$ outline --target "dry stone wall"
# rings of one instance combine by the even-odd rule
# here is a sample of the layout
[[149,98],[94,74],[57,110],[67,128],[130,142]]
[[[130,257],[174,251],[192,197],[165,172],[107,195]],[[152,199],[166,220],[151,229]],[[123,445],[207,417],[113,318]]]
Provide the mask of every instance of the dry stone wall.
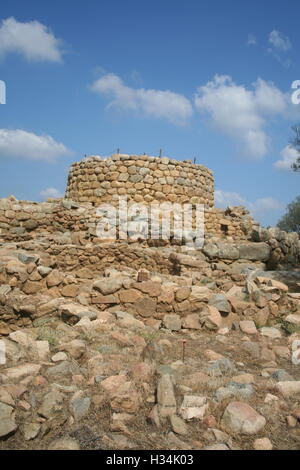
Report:
[[[149,218],[149,209],[157,203],[198,204],[204,205],[204,230],[205,244],[202,250],[210,260],[221,259],[234,260],[238,259],[263,260],[272,268],[280,264],[294,264],[298,262],[300,253],[299,238],[297,234],[287,234],[276,229],[267,230],[259,227],[244,207],[229,207],[225,210],[214,208],[214,179],[211,170],[186,160],[182,162],[165,157],[161,158],[147,156],[123,155],[117,154],[104,160],[99,157],[89,157],[72,165],[69,173],[65,199],[50,199],[42,203],[19,201],[13,196],[0,200],[0,241],[26,241],[38,236],[48,240],[54,246],[58,243],[62,246],[83,246],[87,259],[80,255],[80,262],[86,264],[101,258],[101,263],[107,265],[103,256],[98,256],[98,246],[109,241],[116,245],[113,250],[126,249],[133,241],[147,242],[150,247],[173,245],[184,245],[187,240],[178,238],[172,226],[167,240],[161,240],[157,233],[152,231],[152,222]],[[128,209],[132,203],[141,203],[146,209],[146,231],[141,230],[139,238],[135,229],[133,239],[129,226],[119,224],[117,215],[108,220],[109,228],[116,225],[117,229],[110,238],[101,236],[98,229],[103,217],[98,210],[102,204],[108,204],[118,207],[120,196],[126,196]],[[171,226],[175,216],[170,214],[170,209],[159,207],[166,222],[164,211],[169,212]],[[165,261],[158,260],[156,268],[161,272],[166,268]],[[125,264],[129,260],[121,254],[117,253],[118,263]],[[132,247],[132,263],[140,263],[140,254],[135,261],[134,251],[138,244]],[[191,233],[196,229],[195,212]],[[153,260],[147,259],[146,265],[152,267]],[[92,241],[92,254],[86,245]],[[116,255],[110,253],[107,262]],[[64,252],[63,260],[68,259],[68,255]],[[261,245],[264,251],[261,255]],[[250,241],[255,243],[245,244]]]
[[188,161],[181,162],[167,158],[161,158],[145,156],[114,155],[103,161],[100,157],[90,157],[73,164],[70,170],[66,192],[66,199],[60,201],[54,200],[42,203],[35,203],[28,201],[18,201],[13,197],[0,200],[0,232],[12,238],[19,237],[25,237],[33,231],[41,232],[46,231],[51,232],[69,230],[74,233],[83,232],[89,237],[96,237],[96,226],[99,221],[95,208],[104,203],[108,203],[117,206],[119,201],[119,196],[126,196],[129,203],[141,203],[145,205],[164,202],[179,203],[203,204],[205,208],[205,236],[211,234],[217,236],[239,239],[247,238],[251,231],[254,222],[244,208],[235,208],[225,211],[214,207],[214,181],[212,172],[203,166],[194,164]]
[[112,203],[118,200],[118,196],[126,196],[131,200],[140,203],[163,202],[203,204],[207,207],[214,207],[214,180],[212,171],[203,166],[186,161],[173,160],[166,157],[160,158],[143,155],[139,156],[117,154],[103,161],[100,157],[90,157],[75,163],[71,166],[66,193],[66,197],[79,202],[90,202],[96,205],[106,202]]
[[141,203],[146,204],[167,202],[183,204],[188,203],[205,205],[205,232],[222,236],[226,235],[239,239],[245,238],[251,231],[254,221],[249,217],[249,213],[242,207],[225,212],[214,207],[214,179],[212,171],[202,165],[194,164],[189,161],[177,161],[165,157],[161,158],[143,155],[139,156],[117,154],[105,160],[100,157],[90,157],[71,165],[66,192],[66,198],[82,203],[90,203],[96,206],[105,203],[117,205],[119,196],[126,196],[129,202]]
[[[73,233],[83,232],[86,237],[96,237],[96,226],[100,219],[97,215],[96,207],[89,203],[76,203],[69,200],[57,200],[50,202],[37,203],[26,201],[18,201],[14,198],[8,198],[0,200],[0,234],[5,235],[13,240],[17,237],[27,237],[33,232],[47,232],[52,233],[58,231],[64,231],[69,230]],[[205,221],[205,235],[212,234],[216,236],[227,237],[232,237],[235,239],[241,239],[246,238],[251,233],[253,222],[244,208],[234,211],[224,212],[223,210],[214,208],[206,208],[204,213]]]
[[[98,257],[99,245],[104,253],[103,242],[108,242],[98,238],[96,229],[100,219],[91,203],[78,203],[65,199],[39,203],[17,200],[13,196],[5,199],[0,199],[0,241],[20,242],[33,239],[38,236],[54,247],[58,242],[62,248],[66,246],[72,251],[74,246],[81,246],[87,259],[80,258],[80,262],[89,264],[91,259],[95,259],[94,252]],[[300,255],[300,244],[298,235],[294,233],[288,234],[277,229],[263,229],[250,217],[248,211],[241,207],[224,210],[213,208],[206,208],[204,213],[205,219],[205,239],[204,252],[210,259],[261,259],[259,247],[263,244],[266,248],[268,255],[264,259],[272,269],[279,264],[294,264],[298,262]],[[132,240],[111,240],[113,248],[108,249],[132,253],[132,263],[136,263],[135,267],[139,268],[140,257],[135,257],[136,244],[129,249]],[[154,264],[162,265],[157,270],[161,271],[165,262],[157,259],[157,263],[153,258],[151,262],[147,259],[147,266]],[[165,246],[170,243],[166,240],[162,245],[151,244],[153,240],[147,239],[148,246]],[[119,263],[125,265],[128,261],[126,256]],[[113,254],[109,254],[105,265],[108,265]],[[64,261],[66,253],[62,254]],[[91,247],[86,247],[89,242]],[[247,252],[246,246],[250,247]],[[101,257],[103,263],[105,258]]]
[[[99,312],[108,310],[124,318],[124,327],[130,326],[125,322],[125,315],[132,314],[131,322],[141,321],[156,328],[164,327],[171,330],[208,328],[214,330],[224,326],[232,327],[232,323],[244,317],[266,322],[269,317],[286,315],[286,311],[292,313],[299,311],[299,297],[286,297],[287,288],[284,284],[259,276],[239,275],[239,287],[228,278],[219,283],[222,273],[211,271],[211,281],[205,285],[190,273],[186,276],[171,276],[134,269],[116,270],[118,256],[111,260],[109,268],[104,269],[105,262],[100,270],[93,270],[94,263],[85,267],[80,261],[87,260],[87,253],[80,254],[75,247],[65,247],[63,251],[55,247],[51,248],[52,257],[47,252],[27,250],[10,244],[0,248],[0,335],[6,335],[20,327],[37,325],[43,316],[58,316],[68,323],[73,324],[86,317],[91,320],[100,319]],[[109,252],[105,249],[98,259],[98,269],[102,257],[107,257]],[[61,265],[61,255],[65,255],[65,264]],[[77,257],[80,262],[76,267],[73,262]],[[186,265],[187,259],[180,259]],[[265,307],[269,301],[270,310]],[[222,292],[226,284],[226,293]],[[95,251],[91,256],[96,257]],[[70,272],[71,267],[75,269]]]
[[209,208],[205,210],[205,233],[221,237],[230,237],[238,240],[247,239],[253,228],[257,223],[252,218],[244,207],[235,207],[233,208],[227,208],[226,211],[216,208]]

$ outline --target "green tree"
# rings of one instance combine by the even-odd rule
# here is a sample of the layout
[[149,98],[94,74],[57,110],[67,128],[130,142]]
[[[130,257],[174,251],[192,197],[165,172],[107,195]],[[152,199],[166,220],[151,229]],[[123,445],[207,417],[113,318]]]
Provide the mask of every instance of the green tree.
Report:
[[290,145],[295,149],[296,149],[299,155],[295,163],[292,164],[291,167],[294,170],[292,171],[300,172],[300,124],[298,124],[292,127],[294,134],[290,141]]
[[300,196],[299,196],[287,206],[287,211],[285,215],[280,219],[277,225],[280,229],[289,232],[297,232],[300,236]]

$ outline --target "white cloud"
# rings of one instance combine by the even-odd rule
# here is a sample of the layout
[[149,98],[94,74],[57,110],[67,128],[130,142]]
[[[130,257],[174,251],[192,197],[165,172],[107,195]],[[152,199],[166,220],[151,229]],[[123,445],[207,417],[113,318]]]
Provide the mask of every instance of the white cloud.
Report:
[[271,197],[267,197],[263,198],[260,198],[256,200],[256,201],[252,203],[250,202],[248,206],[250,211],[253,215],[258,217],[270,211],[276,211],[281,210],[284,206],[284,204],[279,201],[275,198]]
[[283,57],[282,55],[275,50],[271,48],[267,48],[267,53],[269,54],[278,62],[285,68],[289,68],[291,66],[292,62],[290,58]]
[[255,35],[250,33],[248,35],[247,45],[257,45],[257,39]]
[[221,190],[215,190],[215,202],[216,206],[221,208],[225,208],[229,206],[245,206],[250,212],[254,219],[262,220],[271,213],[282,210],[284,208],[284,204],[272,197],[260,198],[252,202],[244,198],[239,194],[235,192],[229,192]]
[[156,118],[162,118],[179,125],[185,124],[187,120],[193,115],[193,109],[189,100],[182,95],[170,91],[166,91],[151,89],[146,89],[142,88],[136,89],[126,86],[120,77],[111,73],[105,75],[93,83],[91,89],[101,95],[106,96],[111,99],[107,107],[115,107],[120,109],[138,112]]
[[289,145],[287,145],[281,152],[282,159],[277,161],[274,163],[274,167],[280,170],[287,170],[291,171],[291,165],[296,162],[300,155],[298,151],[296,149]]
[[279,114],[283,114],[287,106],[287,98],[274,84],[265,81],[259,78],[253,85],[251,90],[242,85],[235,84],[230,76],[224,76],[216,75],[213,80],[198,88],[195,98],[195,106],[199,112],[203,112],[209,115],[212,123],[217,129],[235,139],[240,145],[242,153],[252,158],[260,159],[268,152],[268,138],[264,128],[266,122],[265,118]]
[[18,22],[15,18],[11,17],[10,18],[3,20],[0,29],[0,57],[3,57],[8,54],[14,52],[20,53],[22,55],[29,61],[41,61],[62,62],[62,53],[61,49],[62,41],[56,38],[50,30],[44,25],[37,21],[25,22]]
[[285,36],[280,32],[276,30],[273,30],[269,35],[269,43],[273,45],[276,48],[282,51],[286,51],[290,49],[291,49],[292,45],[290,39],[286,36]]
[[63,196],[63,194],[56,188],[50,187],[44,190],[40,191],[40,194],[45,200],[49,198],[62,198]]
[[280,32],[274,29],[269,35],[269,43],[273,46],[268,48],[267,47],[267,52],[280,63],[283,67],[288,68],[290,67],[292,63],[291,59],[286,57],[286,53],[291,49],[292,45],[290,39],[286,36],[285,36]]
[[49,162],[53,161],[60,156],[70,155],[72,152],[63,144],[54,140],[50,135],[42,135],[40,136],[30,132],[20,129],[0,129],[0,158],[10,157],[14,157],[32,160],[49,161]]
[[246,200],[241,197],[238,193],[234,192],[228,192],[221,190],[215,190],[215,202],[216,206],[220,207],[225,208],[229,206],[234,206],[245,205],[246,201]]
[[259,112],[265,115],[279,114],[283,113],[286,109],[286,97],[282,91],[275,86],[272,82],[267,82],[259,78],[254,85],[254,90],[253,94],[254,102],[257,112]]

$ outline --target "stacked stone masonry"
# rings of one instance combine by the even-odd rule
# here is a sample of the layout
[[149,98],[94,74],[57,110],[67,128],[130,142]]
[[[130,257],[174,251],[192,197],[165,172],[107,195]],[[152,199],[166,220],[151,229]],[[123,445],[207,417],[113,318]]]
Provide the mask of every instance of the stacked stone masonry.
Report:
[[[102,204],[119,205],[119,196],[126,196],[128,203],[141,203],[149,209],[152,203],[204,204],[204,228],[205,244],[202,251],[211,259],[249,259],[254,259],[261,245],[264,245],[264,261],[268,261],[273,267],[281,263],[296,263],[300,253],[300,242],[297,234],[287,234],[279,230],[261,228],[252,218],[244,207],[229,207],[225,210],[214,208],[214,181],[212,172],[203,166],[194,164],[189,161],[181,162],[167,158],[122,155],[118,154],[106,159],[98,157],[90,157],[71,165],[65,199],[50,199],[46,202],[38,203],[27,201],[19,201],[13,196],[0,200],[0,241],[22,242],[34,238],[37,234],[44,239],[57,240],[57,234],[61,237],[60,245],[80,245],[86,249],[88,243],[92,242],[93,250],[97,251],[99,244],[103,248],[103,242],[115,243],[114,251],[125,248],[136,240],[130,239],[130,233],[125,234],[125,238],[105,240],[98,235],[97,228],[101,219],[97,209]],[[151,247],[186,244],[175,239],[162,240],[163,244],[156,244],[156,240],[152,240],[150,228],[145,242]],[[240,250],[239,240],[243,243],[250,241],[252,246],[250,255],[244,245]],[[165,262],[157,260],[160,266],[157,271],[163,271]],[[127,259],[120,256],[118,262],[126,265]],[[90,253],[92,259],[97,259],[98,253]],[[113,257],[116,253],[109,253],[107,263]],[[133,251],[137,249],[138,243],[133,246]],[[91,262],[81,258],[80,262]]]
[[140,203],[163,202],[203,204],[207,207],[214,207],[214,180],[212,171],[203,166],[186,161],[172,160],[166,157],[160,158],[143,155],[137,156],[117,154],[103,161],[100,157],[90,157],[72,165],[69,175],[66,197],[79,202],[89,202],[95,205],[107,202],[112,203],[125,194],[130,200]]
[[[69,230],[74,233],[79,232],[84,232],[89,236],[95,236],[97,223],[100,221],[96,211],[96,207],[89,203],[73,203],[67,200],[38,203],[26,201],[18,201],[13,198],[0,199],[0,234],[14,237],[19,236],[21,237],[29,234],[33,231],[41,232],[46,231],[52,233],[56,231]],[[237,239],[244,239],[251,231],[254,223],[245,210],[240,211],[232,211],[225,213],[224,210],[213,208],[205,208],[204,216],[205,218],[205,236],[210,234],[218,236],[228,236]]]

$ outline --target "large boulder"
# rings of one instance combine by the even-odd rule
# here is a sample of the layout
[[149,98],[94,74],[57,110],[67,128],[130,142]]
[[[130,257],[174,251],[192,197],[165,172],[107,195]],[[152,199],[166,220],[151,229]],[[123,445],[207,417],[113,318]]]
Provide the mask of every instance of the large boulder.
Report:
[[205,257],[204,256],[201,252],[197,252],[197,257],[179,253],[176,255],[178,260],[180,264],[185,266],[197,268],[201,269],[203,266],[203,262],[205,261]]
[[41,405],[38,410],[38,414],[43,417],[47,419],[53,418],[55,414],[63,409],[63,404],[64,396],[61,392],[57,391],[54,390],[47,393],[43,398]]
[[17,425],[15,422],[15,414],[14,409],[10,406],[6,404],[0,402],[0,438],[6,436],[11,433],[17,430]]
[[79,442],[72,438],[67,437],[65,438],[61,438],[54,441],[49,445],[48,450],[52,450],[57,451],[66,450],[70,451],[71,450],[80,450],[80,446]]
[[212,305],[206,305],[208,306],[204,308],[201,314],[200,322],[205,325],[205,327],[211,330],[215,330],[221,327],[222,322],[222,318],[220,314],[218,309]]
[[103,278],[97,281],[93,284],[93,288],[98,291],[102,294],[105,295],[112,294],[120,290],[123,284],[123,278],[118,276],[114,276],[116,277],[111,277]]
[[164,324],[166,328],[172,331],[179,331],[181,328],[181,320],[179,315],[173,314],[166,314],[164,317]]
[[257,242],[263,242],[268,241],[271,235],[270,234],[269,230],[259,226],[255,226],[252,231],[251,236],[252,241]]
[[205,255],[212,259],[213,258],[217,258],[219,253],[219,249],[217,245],[212,243],[208,243],[205,243],[202,250]]
[[285,397],[289,397],[295,395],[300,395],[300,381],[283,381],[278,383],[276,386],[277,390]]
[[91,320],[95,320],[97,317],[97,312],[93,311],[91,308],[83,306],[79,304],[73,303],[70,303],[62,305],[58,308],[58,314],[64,321],[72,323],[72,324],[77,322],[78,321],[83,318],[88,318]]
[[258,413],[252,407],[247,404],[242,402],[235,401],[230,403],[225,410],[222,418],[221,423],[224,429],[232,432],[237,433],[252,435],[258,433],[264,427],[266,423],[266,419]]
[[134,307],[137,313],[143,317],[147,318],[153,316],[156,310],[156,301],[150,298],[144,297],[134,302]]
[[210,297],[209,301],[209,305],[211,305],[215,307],[215,308],[219,310],[219,312],[230,313],[231,309],[230,304],[227,299],[225,295],[221,293],[217,294],[214,294]]
[[218,243],[219,250],[218,254],[218,258],[222,259],[235,260],[239,258],[239,252],[238,248],[234,245],[229,243]]
[[208,302],[211,296],[212,292],[208,287],[204,286],[192,286],[191,289],[191,293],[189,299],[190,303],[203,302]]
[[254,261],[267,261],[270,255],[271,249],[269,245],[267,243],[263,242],[258,242],[260,243],[242,243],[238,245],[239,253],[239,258]]
[[266,261],[270,258],[271,248],[268,243],[262,242],[255,243],[251,242],[235,243],[218,242],[216,243],[206,243],[203,248],[203,253],[210,258],[234,260],[241,259],[252,261]]
[[77,421],[85,417],[88,413],[90,408],[91,400],[89,397],[83,396],[83,392],[81,391],[75,394],[70,401],[69,405],[69,409],[75,420]]
[[115,411],[120,412],[133,413],[137,412],[140,406],[141,402],[141,397],[133,382],[127,381],[118,387],[113,393],[111,401],[111,408]]

